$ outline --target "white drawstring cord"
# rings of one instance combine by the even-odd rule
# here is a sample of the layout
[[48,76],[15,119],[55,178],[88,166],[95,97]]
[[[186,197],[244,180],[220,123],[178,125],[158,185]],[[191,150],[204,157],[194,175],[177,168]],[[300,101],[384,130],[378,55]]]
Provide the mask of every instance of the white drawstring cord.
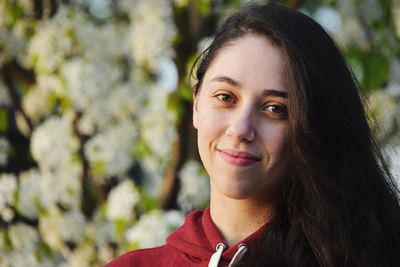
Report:
[[223,252],[226,248],[225,244],[221,243],[218,243],[216,247],[216,251],[211,257],[209,262],[208,267],[217,267]]
[[[210,259],[208,266],[209,267],[218,267],[219,262],[223,252],[226,248],[225,244],[221,243],[218,243],[216,247],[216,252],[214,252]],[[248,248],[246,244],[240,244],[237,251],[231,261],[228,267],[233,267],[235,263],[239,262],[245,253],[247,252]]]
[[246,244],[240,244],[238,248],[238,250],[235,254],[230,263],[228,267],[233,267],[235,263],[239,262],[246,252],[247,252],[248,248]]

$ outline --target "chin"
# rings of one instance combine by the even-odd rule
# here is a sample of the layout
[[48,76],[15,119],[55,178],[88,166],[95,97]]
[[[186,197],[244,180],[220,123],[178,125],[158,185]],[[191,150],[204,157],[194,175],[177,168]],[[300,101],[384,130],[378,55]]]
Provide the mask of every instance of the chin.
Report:
[[237,200],[242,200],[246,199],[253,198],[258,195],[259,195],[263,193],[259,191],[259,189],[247,186],[239,185],[233,185],[233,183],[228,184],[230,185],[216,185],[218,193],[223,195],[226,197]]
[[263,199],[267,201],[273,200],[277,198],[279,193],[279,188],[278,184],[274,183],[266,184],[261,185],[259,184],[249,184],[237,182],[230,180],[224,181],[215,181],[214,185],[218,194],[220,194],[231,199],[239,200],[252,199]]

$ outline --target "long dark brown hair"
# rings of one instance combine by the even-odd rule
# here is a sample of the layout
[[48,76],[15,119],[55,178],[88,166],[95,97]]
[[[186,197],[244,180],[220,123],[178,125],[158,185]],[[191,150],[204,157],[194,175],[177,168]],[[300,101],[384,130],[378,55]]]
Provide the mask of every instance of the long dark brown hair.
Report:
[[347,266],[380,266],[400,266],[400,211],[398,190],[373,138],[366,118],[362,100],[359,93],[357,84],[343,57],[328,34],[314,21],[305,15],[273,3],[263,5],[249,5],[242,8],[224,22],[209,48],[204,52],[197,63],[195,93],[200,89],[204,75],[212,61],[221,49],[230,42],[249,34],[254,34],[265,37],[282,50],[286,57],[288,78],[291,85],[288,89],[288,119],[289,127],[287,156],[289,164],[288,176],[280,198],[278,208],[264,235],[264,242],[257,244],[257,248],[250,252],[246,266],[322,266],[326,267]]

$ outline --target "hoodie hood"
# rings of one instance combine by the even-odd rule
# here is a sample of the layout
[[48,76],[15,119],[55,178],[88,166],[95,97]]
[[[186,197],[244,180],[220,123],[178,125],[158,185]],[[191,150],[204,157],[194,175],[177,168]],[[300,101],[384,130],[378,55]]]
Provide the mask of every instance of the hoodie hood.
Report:
[[[261,239],[265,226],[265,225],[252,234],[231,247],[229,247],[219,231],[212,221],[209,208],[208,208],[203,211],[197,210],[192,212],[186,216],[185,223],[167,238],[167,244],[173,247],[190,263],[199,263],[210,262],[209,266],[223,266],[217,264],[222,262],[225,265],[230,262],[229,266],[234,266],[234,263],[239,262],[242,256],[250,253],[255,244]],[[211,257],[219,259],[215,260],[213,265],[210,261]]]

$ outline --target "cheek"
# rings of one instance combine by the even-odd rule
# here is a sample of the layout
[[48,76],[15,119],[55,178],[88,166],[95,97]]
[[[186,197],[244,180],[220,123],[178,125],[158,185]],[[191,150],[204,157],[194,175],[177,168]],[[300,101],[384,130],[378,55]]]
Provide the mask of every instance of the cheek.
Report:
[[204,105],[199,105],[196,113],[197,127],[199,134],[203,135],[212,135],[222,130],[223,126],[223,122],[227,121],[224,117],[222,112],[218,111],[214,108],[213,109],[210,105],[202,104]]
[[274,160],[279,160],[275,158],[281,158],[283,155],[287,141],[287,138],[286,127],[283,123],[282,125],[278,125],[271,127],[270,127],[263,129],[263,141],[264,147],[267,151],[270,156],[271,157],[276,159]]
[[218,118],[218,114],[213,114],[210,112],[199,112],[198,115],[197,128],[199,141],[205,142],[206,140],[210,141],[215,137],[216,137],[221,130],[220,128],[221,124],[219,119]]

